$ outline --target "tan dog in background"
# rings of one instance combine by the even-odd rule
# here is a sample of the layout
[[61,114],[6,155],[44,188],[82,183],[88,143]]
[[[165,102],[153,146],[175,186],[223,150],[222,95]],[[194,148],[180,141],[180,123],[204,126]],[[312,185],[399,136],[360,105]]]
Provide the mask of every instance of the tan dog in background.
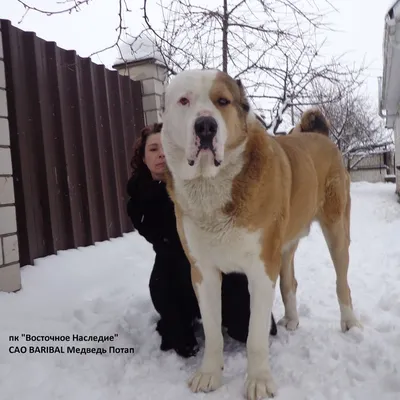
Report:
[[242,84],[224,73],[213,70],[192,70],[179,73],[167,87],[163,120],[162,141],[168,167],[168,190],[175,204],[178,230],[186,253],[192,265],[192,279],[199,302],[205,334],[205,348],[203,362],[188,384],[193,392],[215,390],[222,385],[223,353],[223,338],[221,328],[221,273],[240,272],[247,275],[251,300],[251,313],[247,346],[248,361],[246,385],[246,399],[251,400],[274,396],[276,389],[269,362],[269,342],[270,318],[277,279],[280,275],[280,288],[286,312],[280,323],[290,330],[296,329],[299,322],[296,303],[297,282],[295,278],[293,259],[300,239],[308,235],[311,223],[317,221],[321,227],[328,245],[337,276],[337,293],[341,316],[341,327],[343,331],[360,325],[353,312],[352,301],[347,279],[349,262],[350,226],[350,181],[339,151],[328,135],[328,123],[319,111],[310,110],[304,114],[298,127],[288,136],[272,137],[268,135],[249,107]]

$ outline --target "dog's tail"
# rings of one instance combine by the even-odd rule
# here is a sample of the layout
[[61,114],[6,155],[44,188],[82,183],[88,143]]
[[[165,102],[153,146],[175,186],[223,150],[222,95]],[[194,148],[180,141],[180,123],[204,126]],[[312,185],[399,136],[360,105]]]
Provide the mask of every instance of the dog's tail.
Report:
[[318,108],[313,108],[308,110],[302,115],[300,123],[300,130],[303,132],[317,132],[327,136],[329,136],[330,125],[327,119],[324,115]]

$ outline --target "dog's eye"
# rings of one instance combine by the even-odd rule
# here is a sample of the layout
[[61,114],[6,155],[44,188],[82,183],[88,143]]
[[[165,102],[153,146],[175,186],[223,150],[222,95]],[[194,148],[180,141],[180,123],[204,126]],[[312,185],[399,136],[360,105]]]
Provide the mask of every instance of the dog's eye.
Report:
[[218,99],[217,102],[220,106],[225,106],[231,103],[230,102],[228,99],[224,98],[223,99],[222,97]]
[[181,105],[185,105],[189,104],[189,100],[185,97],[181,97],[179,100],[179,102]]

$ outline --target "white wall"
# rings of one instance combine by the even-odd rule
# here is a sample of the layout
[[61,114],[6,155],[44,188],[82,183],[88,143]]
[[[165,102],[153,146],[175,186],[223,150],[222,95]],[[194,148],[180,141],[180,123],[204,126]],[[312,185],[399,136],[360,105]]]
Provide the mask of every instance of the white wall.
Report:
[[363,170],[358,170],[350,171],[350,175],[352,183],[353,182],[367,182],[374,183],[383,182],[385,181],[386,171],[385,169],[367,169]]
[[131,62],[129,65],[121,64],[113,66],[121,75],[128,76],[133,80],[141,81],[142,85],[142,90],[143,96],[142,101],[144,114],[145,124],[151,124],[161,122],[161,114],[164,91],[164,84],[166,80],[166,68],[159,64],[149,61],[151,62]]
[[7,95],[5,74],[4,55],[2,44],[1,24],[0,27],[0,291],[12,292],[21,289],[21,283],[17,229],[15,203],[13,180],[13,170],[11,156],[11,149],[8,116]]
[[[395,165],[400,168],[400,113],[398,113],[396,120],[394,129],[395,143]],[[396,168],[396,190],[400,197],[400,170]]]

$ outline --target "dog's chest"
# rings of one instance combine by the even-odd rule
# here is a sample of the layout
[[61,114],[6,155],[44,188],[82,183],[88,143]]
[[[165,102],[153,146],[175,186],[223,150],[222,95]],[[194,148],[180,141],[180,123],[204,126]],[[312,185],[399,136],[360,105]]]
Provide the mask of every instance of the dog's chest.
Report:
[[244,272],[261,253],[260,236],[259,232],[249,232],[242,228],[233,227],[226,230],[224,232],[205,230],[188,217],[184,217],[183,221],[183,225],[189,249],[192,255],[197,262],[200,269],[217,267],[225,273],[234,272]]
[[218,185],[187,188],[186,197],[179,200],[183,207],[183,227],[188,246],[192,255],[197,261],[200,268],[217,267],[226,273],[236,271],[241,272],[255,257],[260,255],[260,232],[250,232],[246,229],[235,225],[235,217],[225,214],[222,210],[224,205],[231,200],[230,193],[230,187],[222,183]]

